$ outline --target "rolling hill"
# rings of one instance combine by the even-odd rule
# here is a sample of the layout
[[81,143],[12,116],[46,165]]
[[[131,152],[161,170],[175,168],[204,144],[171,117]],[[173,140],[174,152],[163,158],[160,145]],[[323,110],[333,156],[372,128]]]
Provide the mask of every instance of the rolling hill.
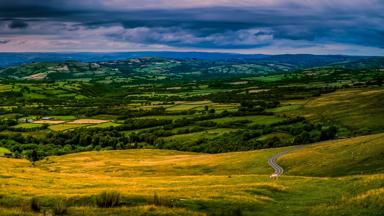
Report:
[[158,80],[160,79],[183,80],[216,78],[221,77],[232,77],[250,75],[267,75],[271,74],[293,72],[299,70],[314,68],[323,68],[330,72],[335,68],[344,69],[348,69],[357,65],[359,69],[373,69],[382,67],[384,59],[375,57],[326,56],[306,55],[278,55],[274,56],[203,53],[185,53],[182,55],[175,55],[179,53],[129,53],[93,54],[89,53],[69,54],[20,54],[0,53],[0,63],[4,68],[0,70],[0,78],[23,80],[78,80],[87,81],[92,80],[101,81],[126,81],[133,78]]
[[[383,145],[383,134],[379,134],[342,140],[331,141],[313,145],[289,154],[279,160],[288,173],[275,182],[268,177],[273,170],[267,166],[267,158],[276,153],[285,150],[281,148],[244,152],[217,154],[213,155],[163,150],[134,150],[91,152],[79,153],[62,156],[49,157],[33,165],[27,160],[0,158],[1,163],[7,165],[0,168],[0,182],[3,186],[0,190],[1,214],[14,215],[34,215],[27,212],[21,214],[21,210],[34,197],[43,209],[53,209],[58,200],[66,203],[66,211],[72,215],[119,215],[124,214],[139,215],[144,214],[167,215],[194,215],[217,214],[232,215],[236,214],[253,215],[273,215],[284,210],[285,215],[337,215],[341,213],[347,215],[379,215],[383,207],[383,183],[384,177],[382,173],[383,162],[381,154]],[[99,193],[104,191],[118,191],[121,195],[121,207],[108,210],[95,208],[93,203]],[[350,153],[354,151],[360,152],[352,157]],[[338,178],[329,178],[337,172]],[[355,169],[347,168],[354,165]]]

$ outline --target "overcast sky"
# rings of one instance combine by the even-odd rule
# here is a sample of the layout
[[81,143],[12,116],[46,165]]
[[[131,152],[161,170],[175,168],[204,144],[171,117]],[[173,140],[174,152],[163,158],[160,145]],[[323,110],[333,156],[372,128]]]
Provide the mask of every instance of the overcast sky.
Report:
[[273,54],[292,53],[368,55],[384,55],[384,0],[378,0],[43,0],[0,0],[0,52],[58,52],[67,51],[71,52],[84,51],[106,52],[119,51],[208,51]]

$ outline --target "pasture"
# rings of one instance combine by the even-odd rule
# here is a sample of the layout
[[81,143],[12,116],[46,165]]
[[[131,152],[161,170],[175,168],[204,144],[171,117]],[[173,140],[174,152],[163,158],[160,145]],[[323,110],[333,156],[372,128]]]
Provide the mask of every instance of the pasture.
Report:
[[[14,215],[33,197],[37,197],[43,205],[50,206],[50,200],[62,199],[71,204],[74,200],[84,204],[68,205],[68,213],[79,216],[83,211],[93,215],[105,215],[105,210],[93,207],[92,197],[103,191],[117,191],[121,193],[122,202],[131,204],[110,210],[109,214],[143,214],[151,211],[157,214],[188,214],[192,215],[217,213],[240,212],[246,215],[273,215],[284,210],[285,215],[334,215],[335,211],[347,215],[351,213],[377,215],[382,207],[384,192],[381,188],[384,177],[379,170],[372,170],[364,175],[345,176],[337,178],[322,177],[338,167],[343,168],[342,163],[324,163],[320,165],[323,172],[310,177],[292,175],[309,173],[317,170],[309,161],[313,160],[311,152],[324,145],[325,151],[333,152],[333,158],[343,158],[343,163],[351,163],[355,159],[343,156],[344,152],[332,150],[332,148],[342,148],[347,140],[340,140],[312,146],[298,151],[299,157],[294,152],[281,160],[287,170],[287,174],[276,181],[268,179],[272,170],[266,163],[267,157],[291,147],[242,152],[215,154],[206,154],[161,150],[133,150],[88,152],[49,157],[32,166],[30,162],[20,159],[0,158],[0,162],[8,165],[0,167],[0,184],[8,186],[0,188],[2,206],[0,213]],[[376,140],[378,146],[383,144],[378,135],[350,139],[348,145],[359,147],[369,140]],[[366,158],[360,161],[361,167],[374,163],[375,151],[362,151],[359,157]],[[154,196],[159,198],[160,202],[154,201]],[[309,162],[298,163],[302,160]]]
[[10,150],[3,147],[0,147],[0,156],[4,156],[4,154],[10,153],[12,152],[8,151]]
[[[367,173],[382,173],[384,170],[384,133],[379,134],[364,136],[353,138],[343,139],[316,144],[308,148],[298,150],[280,158],[278,162],[288,169],[287,174],[294,175],[319,176],[336,176],[355,175]],[[309,170],[308,167],[312,167]],[[338,164],[335,166],[331,165]]]
[[53,131],[63,131],[77,128],[89,126],[86,124],[73,124],[65,123],[67,124],[62,124],[50,125],[48,128]]
[[218,123],[228,123],[238,121],[248,120],[252,122],[249,124],[260,124],[267,125],[279,122],[284,120],[285,118],[272,115],[258,115],[256,116],[249,116],[231,117],[227,117],[210,120]]
[[104,128],[115,127],[120,126],[120,124],[112,122],[106,122],[102,123],[94,124],[90,126],[87,127],[90,128]]
[[221,110],[228,110],[237,109],[238,105],[239,104],[226,104],[214,103],[210,101],[195,101],[187,102],[189,101],[185,101],[181,102],[176,102],[175,105],[169,106],[165,109],[170,112],[175,111],[179,111],[198,110],[204,110],[206,106],[207,107],[210,109]]
[[380,88],[373,88],[371,89],[359,89],[339,90],[333,93],[325,94],[317,98],[313,98],[306,101],[296,102],[304,104],[303,109],[291,110],[287,111],[286,114],[293,115],[302,115],[313,121],[325,121],[332,122],[337,125],[338,124],[352,129],[364,131],[383,131],[384,113],[384,89]]
[[19,124],[13,127],[14,128],[23,128],[28,129],[35,128],[39,128],[44,124],[35,123],[37,124],[33,123],[23,123]]

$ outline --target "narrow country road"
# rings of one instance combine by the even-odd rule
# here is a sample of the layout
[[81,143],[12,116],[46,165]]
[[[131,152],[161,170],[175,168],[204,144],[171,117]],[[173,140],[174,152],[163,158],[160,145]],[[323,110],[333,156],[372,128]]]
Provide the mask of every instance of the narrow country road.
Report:
[[276,160],[280,157],[290,152],[306,147],[313,145],[311,144],[309,145],[305,145],[297,146],[293,148],[286,150],[282,152],[280,152],[272,156],[268,159],[268,163],[275,171],[273,175],[278,176],[282,175],[284,171],[284,170],[281,166],[276,163]]

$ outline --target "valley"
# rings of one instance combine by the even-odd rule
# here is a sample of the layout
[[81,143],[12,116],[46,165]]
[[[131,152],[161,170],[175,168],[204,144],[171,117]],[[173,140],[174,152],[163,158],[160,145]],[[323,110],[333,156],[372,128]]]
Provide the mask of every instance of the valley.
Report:
[[[276,215],[282,212],[286,215],[379,215],[383,212],[384,152],[384,94],[381,58],[373,57],[362,60],[358,58],[322,57],[326,60],[299,61],[297,56],[275,56],[256,59],[210,60],[149,57],[97,62],[64,61],[60,62],[39,62],[8,67],[0,70],[0,163],[0,215],[269,215]],[[288,152],[274,159],[285,170],[276,180],[269,177],[275,170],[267,163],[271,157],[282,152]]]

